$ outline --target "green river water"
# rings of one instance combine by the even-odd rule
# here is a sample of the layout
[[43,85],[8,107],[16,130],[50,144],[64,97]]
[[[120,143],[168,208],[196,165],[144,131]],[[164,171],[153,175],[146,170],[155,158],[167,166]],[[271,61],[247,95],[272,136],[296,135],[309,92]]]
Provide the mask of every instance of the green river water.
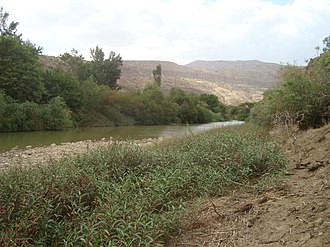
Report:
[[86,140],[99,140],[103,138],[127,139],[138,140],[148,138],[155,138],[169,136],[180,136],[220,127],[241,124],[244,122],[236,121],[230,121],[228,122],[220,122],[196,125],[177,125],[155,126],[126,126],[114,127],[82,128],[71,129],[62,131],[44,131],[24,132],[4,133],[0,133],[0,152],[5,152],[15,147],[22,148],[29,146],[35,147],[40,146],[47,146],[53,143],[58,144]]

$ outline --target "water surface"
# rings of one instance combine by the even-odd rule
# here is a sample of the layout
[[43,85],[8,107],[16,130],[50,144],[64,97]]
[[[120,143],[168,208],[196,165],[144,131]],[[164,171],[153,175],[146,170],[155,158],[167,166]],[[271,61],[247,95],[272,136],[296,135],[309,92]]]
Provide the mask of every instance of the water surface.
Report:
[[78,128],[61,131],[44,131],[24,132],[4,133],[0,133],[0,152],[7,151],[15,147],[22,148],[29,146],[35,147],[40,146],[47,146],[53,143],[58,144],[86,140],[99,140],[103,138],[109,139],[111,137],[117,139],[127,139],[138,140],[148,138],[154,138],[170,136],[180,136],[220,127],[244,123],[239,121],[230,121],[228,122],[218,122],[206,124],[192,125],[168,125],[164,126],[160,125],[154,126],[130,126],[108,127],[86,128]]

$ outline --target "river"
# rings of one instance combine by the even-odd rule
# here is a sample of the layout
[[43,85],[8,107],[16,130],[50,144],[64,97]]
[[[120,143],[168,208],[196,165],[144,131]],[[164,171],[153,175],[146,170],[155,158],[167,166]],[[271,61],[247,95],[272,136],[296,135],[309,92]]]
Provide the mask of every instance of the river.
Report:
[[99,140],[103,138],[127,139],[138,140],[149,138],[155,138],[169,136],[180,136],[195,133],[214,128],[217,128],[226,126],[242,124],[244,122],[238,121],[229,121],[227,122],[218,122],[206,124],[190,125],[169,125],[163,126],[159,125],[155,126],[130,126],[108,127],[86,128],[78,128],[61,131],[42,131],[24,132],[0,133],[0,152],[5,152],[15,147],[22,148],[29,146],[35,147],[42,146],[47,146],[53,144],[53,143],[58,144],[69,142],[73,142],[85,140]]

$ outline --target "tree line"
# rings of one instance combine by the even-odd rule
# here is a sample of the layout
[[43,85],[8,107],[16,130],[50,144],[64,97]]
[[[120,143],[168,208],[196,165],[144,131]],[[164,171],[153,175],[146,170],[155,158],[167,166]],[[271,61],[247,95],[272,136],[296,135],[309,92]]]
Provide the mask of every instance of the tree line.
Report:
[[0,131],[57,130],[74,127],[131,125],[136,124],[150,125],[155,124],[184,123],[205,123],[213,121],[222,121],[239,114],[243,119],[245,117],[240,113],[246,111],[246,107],[228,107],[219,101],[215,95],[209,94],[196,95],[173,87],[168,94],[161,91],[161,67],[159,64],[152,72],[155,81],[140,91],[123,92],[117,82],[121,75],[121,67],[123,63],[121,56],[112,51],[107,57],[100,46],[90,49],[91,61],[88,61],[75,49],[60,55],[59,58],[64,66],[56,66],[51,68],[40,61],[42,49],[28,40],[24,40],[17,30],[18,22],[8,22],[8,13],[1,8],[0,15]]

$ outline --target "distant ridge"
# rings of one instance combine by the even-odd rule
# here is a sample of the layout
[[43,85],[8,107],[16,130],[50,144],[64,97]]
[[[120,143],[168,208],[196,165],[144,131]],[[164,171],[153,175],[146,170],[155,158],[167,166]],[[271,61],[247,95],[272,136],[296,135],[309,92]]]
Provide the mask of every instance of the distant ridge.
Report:
[[[215,61],[208,61],[200,60],[192,62],[186,65],[179,65],[173,62],[164,61],[132,60],[127,60],[123,62],[121,79],[118,82],[123,90],[140,90],[146,85],[153,83],[153,79],[152,70],[160,63],[162,67],[162,83],[161,87],[163,91],[167,92],[173,87],[179,88],[186,91],[200,94],[203,93],[211,93],[217,95],[222,102],[229,104],[239,104],[245,102],[254,102],[262,99],[263,92],[267,89],[275,86],[279,81],[278,72],[282,66],[274,63],[267,63],[255,60],[247,61],[225,61],[221,60]],[[41,62],[48,68],[60,68],[62,71],[67,69],[67,64],[57,57],[45,56],[39,56]]]
[[226,61],[221,60],[211,61],[198,60],[188,64],[185,66],[193,69],[200,70],[204,72],[204,76],[208,80],[215,81],[219,81],[231,84],[236,84],[255,87],[260,88],[270,88],[276,85],[279,80],[278,76],[278,72],[282,66],[275,63],[271,63],[263,62],[256,60],[248,60]]
[[162,87],[164,91],[168,91],[172,87],[176,87],[188,91],[196,93],[212,93],[218,96],[223,102],[231,104],[237,104],[249,101],[252,102],[262,99],[262,94],[266,89],[274,87],[279,81],[278,72],[282,66],[274,63],[267,63],[255,60],[245,61],[207,61],[201,60],[195,61],[186,65],[179,65],[173,62],[162,61],[132,60],[124,61],[122,72],[122,77],[119,82],[122,87],[126,90],[137,89],[141,89],[146,85],[153,82],[152,71],[157,64],[161,64],[163,77],[162,82]]

